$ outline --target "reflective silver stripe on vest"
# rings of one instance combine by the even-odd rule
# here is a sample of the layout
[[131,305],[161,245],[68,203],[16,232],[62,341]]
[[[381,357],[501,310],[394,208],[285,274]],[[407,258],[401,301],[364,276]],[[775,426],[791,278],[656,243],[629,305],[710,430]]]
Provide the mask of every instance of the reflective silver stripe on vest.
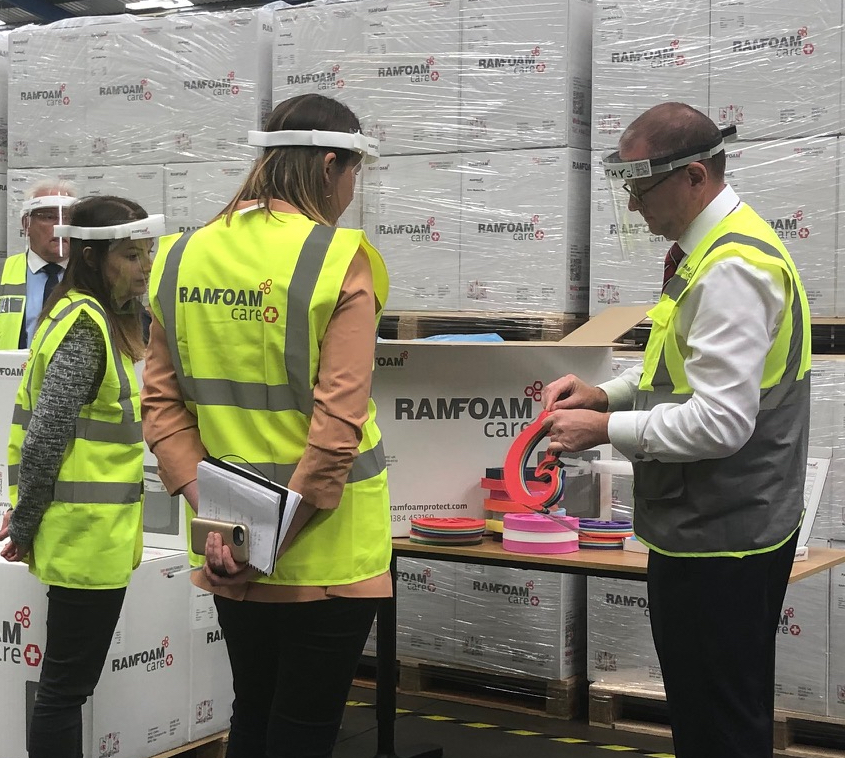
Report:
[[[78,418],[76,422],[75,439],[84,439],[90,441],[124,444],[135,444],[143,441],[141,421],[114,423],[86,418]],[[23,431],[27,431],[32,418],[33,412],[25,409],[19,405],[15,405],[12,419],[12,423],[22,426]]]
[[[354,461],[346,482],[348,484],[363,481],[379,475],[386,467],[383,445],[381,439],[373,448],[358,455]],[[250,462],[250,466],[260,471],[262,475],[274,482],[286,486],[297,468],[297,464],[280,464],[269,462],[260,462],[256,463]]]
[[[797,281],[793,277],[792,331],[785,369],[781,381],[773,387],[760,390],[760,410],[769,410],[779,406],[790,398],[796,391],[797,376],[801,365],[803,338],[803,314]],[[670,392],[673,384],[665,359],[665,348],[661,352],[651,384],[656,391],[649,393],[636,393],[635,410],[649,410],[658,404],[685,402],[690,396]],[[726,244],[735,243],[755,248],[764,254],[783,260],[783,254],[775,247],[760,239],[738,233],[729,233],[717,239],[702,257],[700,264],[718,248]],[[669,282],[666,289],[667,296],[674,300],[678,299],[689,283],[686,279],[676,275]],[[656,390],[661,386],[663,391]]]
[[335,228],[316,224],[304,242],[288,290],[284,360],[289,384],[300,411],[307,416],[313,413],[313,390],[311,386],[310,333],[310,307],[328,251],[335,234]]
[[8,466],[8,470],[9,486],[17,486],[18,482],[19,472],[19,464],[11,464]]
[[55,485],[53,499],[59,502],[86,504],[90,503],[123,505],[136,503],[141,500],[142,488],[141,483],[105,482],[79,482],[57,481]]

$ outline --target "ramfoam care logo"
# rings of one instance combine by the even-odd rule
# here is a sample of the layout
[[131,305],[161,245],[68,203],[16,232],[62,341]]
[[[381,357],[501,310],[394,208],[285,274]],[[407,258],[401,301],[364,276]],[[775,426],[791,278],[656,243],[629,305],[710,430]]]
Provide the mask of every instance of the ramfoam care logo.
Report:
[[655,235],[650,232],[648,225],[644,222],[632,222],[628,223],[610,223],[608,226],[608,235],[632,238],[637,240],[646,239],[650,242],[664,242],[666,238],[661,235]]
[[131,102],[142,102],[152,100],[153,94],[149,88],[149,83],[147,79],[141,79],[139,83],[135,84],[127,84],[105,85],[99,87],[98,93],[100,97],[117,98],[124,99]]
[[439,80],[440,76],[439,72],[435,67],[435,57],[428,57],[425,61],[417,64],[408,64],[391,66],[379,67],[376,74],[380,78],[394,78],[398,77],[407,79],[411,82],[434,82]]
[[472,585],[472,591],[481,594],[489,595],[487,594],[500,595],[506,597],[509,604],[517,604],[534,606],[535,607],[540,605],[540,599],[537,595],[533,594],[534,587],[534,583],[531,579],[522,585],[489,582],[478,580],[473,580]]
[[665,46],[654,48],[638,49],[611,53],[611,63],[619,63],[623,64],[634,63],[647,63],[652,68],[679,66],[686,64],[686,56],[680,52],[680,43],[679,39],[674,39]]
[[328,70],[309,72],[299,72],[287,75],[287,85],[293,85],[306,84],[313,85],[316,90],[322,90],[341,89],[345,86],[345,82],[341,76],[341,69],[339,65],[335,64]]
[[224,635],[222,629],[218,628],[217,629],[206,632],[206,644],[212,644],[224,640]]
[[804,220],[804,215],[802,210],[798,210],[790,216],[768,219],[767,221],[780,239],[785,240],[790,240],[807,239],[810,235],[810,229],[802,224]]
[[775,57],[795,57],[811,55],[816,51],[813,43],[807,40],[808,32],[807,26],[799,28],[796,33],[791,35],[780,35],[764,36],[755,38],[733,39],[731,46],[731,52],[740,53],[748,52],[757,53],[761,51],[774,52]]
[[796,620],[796,613],[794,607],[786,607],[783,611],[779,619],[778,633],[785,635],[800,636],[802,630],[800,625]]
[[636,608],[642,610],[645,616],[649,616],[649,605],[647,597],[612,593],[606,593],[605,600],[605,604],[616,606],[630,608]]
[[403,583],[411,591],[421,591],[436,592],[436,586],[431,577],[432,572],[430,568],[425,568],[422,572],[417,572],[397,571],[397,581]]
[[[0,376],[19,377],[23,376],[26,366],[26,362],[19,367],[0,367]],[[3,307],[5,300],[1,300],[0,303],[0,313],[4,312]]]
[[259,284],[256,289],[212,288],[205,288],[186,286],[179,287],[179,302],[188,304],[192,303],[215,307],[222,306],[230,309],[230,318],[236,321],[273,323],[279,319],[279,311],[274,305],[264,305],[264,298],[271,293],[273,284],[272,279],[267,279]]
[[529,221],[485,222],[479,222],[476,226],[476,233],[483,235],[491,234],[500,235],[506,235],[515,240],[533,240],[540,241],[544,239],[545,233],[542,229],[537,228],[540,222],[540,217],[534,214]]
[[22,102],[38,102],[50,106],[58,105],[65,106],[70,104],[71,100],[66,91],[66,84],[62,83],[52,88],[46,89],[34,89],[21,91],[20,98]]
[[424,241],[439,242],[441,238],[440,232],[435,229],[436,223],[436,217],[429,217],[426,221],[419,223],[410,222],[406,223],[377,224],[377,233],[380,235],[395,235],[403,237],[411,241],[418,242]]
[[395,399],[394,414],[396,421],[480,421],[480,431],[486,438],[504,438],[515,437],[530,424],[535,415],[535,403],[540,403],[543,383],[536,381],[525,387],[521,397],[421,397],[415,398],[399,397]]
[[219,96],[238,95],[240,91],[239,86],[234,82],[235,78],[235,71],[230,71],[224,79],[189,79],[183,80],[183,88],[192,91],[197,91],[214,96]]
[[169,636],[162,639],[161,644],[156,647],[135,652],[125,656],[119,656],[112,659],[111,664],[111,672],[118,672],[139,667],[143,667],[150,672],[164,669],[172,665],[174,659],[172,653],[168,652],[169,644]]
[[476,67],[481,70],[490,70],[503,71],[515,74],[537,73],[541,74],[546,71],[546,63],[540,59],[541,51],[540,46],[535,46],[528,54],[509,57],[496,57],[478,58]]
[[36,667],[42,662],[42,652],[37,644],[27,642],[25,632],[32,627],[32,612],[29,606],[24,605],[8,619],[3,619],[0,623],[0,665],[25,665],[29,667]]
[[402,368],[409,357],[409,352],[405,350],[395,355],[381,355],[376,357],[376,365],[380,368]]

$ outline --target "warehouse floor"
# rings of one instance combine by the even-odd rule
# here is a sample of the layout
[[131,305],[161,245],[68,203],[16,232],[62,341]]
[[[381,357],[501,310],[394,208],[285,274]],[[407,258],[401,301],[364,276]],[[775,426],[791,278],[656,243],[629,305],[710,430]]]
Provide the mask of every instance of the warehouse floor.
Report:
[[[520,758],[528,753],[534,758],[607,758],[609,753],[666,758],[672,757],[672,740],[609,729],[588,727],[583,721],[569,722],[538,715],[531,715],[417,696],[399,695],[398,708],[409,712],[397,714],[396,731],[397,754],[401,758],[410,755],[409,748],[423,743],[443,746],[443,758]],[[376,758],[376,737],[375,694],[373,689],[354,687],[350,693],[350,701],[334,756],[338,758]],[[534,734],[515,734],[514,732],[534,732]]]

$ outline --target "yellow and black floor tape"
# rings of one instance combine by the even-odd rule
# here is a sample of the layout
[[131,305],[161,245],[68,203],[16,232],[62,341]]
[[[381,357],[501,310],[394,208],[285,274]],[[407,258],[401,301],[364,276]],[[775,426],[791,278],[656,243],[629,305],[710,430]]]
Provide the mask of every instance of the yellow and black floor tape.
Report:
[[[562,744],[568,744],[594,748],[631,755],[644,756],[648,758],[674,758],[674,754],[641,749],[623,745],[598,742],[579,738],[559,736],[531,730],[513,729],[490,723],[484,722],[463,720],[452,717],[425,713],[415,710],[396,708],[397,715],[409,715],[425,720],[437,722],[444,722],[479,730],[494,730],[515,736],[539,738]],[[351,700],[346,702],[348,707],[369,708],[375,708],[374,703]]]

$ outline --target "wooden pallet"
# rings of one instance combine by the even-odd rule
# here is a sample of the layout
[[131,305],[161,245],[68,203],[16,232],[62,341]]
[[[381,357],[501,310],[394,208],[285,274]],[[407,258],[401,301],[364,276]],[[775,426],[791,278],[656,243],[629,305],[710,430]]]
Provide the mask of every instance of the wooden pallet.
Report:
[[510,341],[558,341],[585,322],[586,316],[556,313],[516,313],[387,311],[382,318],[379,333],[382,338],[407,340],[423,338],[441,334],[468,334],[497,333],[504,339]]
[[188,743],[178,748],[157,755],[152,758],[225,758],[228,740],[228,732],[223,732]]
[[793,756],[797,758],[845,758],[845,719],[782,711],[775,711],[774,743],[775,754],[779,756]]
[[589,686],[589,725],[623,730],[667,738],[671,738],[671,729],[669,725],[668,707],[663,692],[635,685],[594,683]]
[[[537,677],[513,675],[451,665],[444,665],[411,659],[399,660],[399,691],[406,694],[421,695],[432,698],[537,715],[544,715],[566,720],[576,719],[582,712],[586,691],[586,680],[582,677],[576,676],[563,680],[548,680]],[[355,683],[361,686],[374,686],[375,659],[363,657]]]

